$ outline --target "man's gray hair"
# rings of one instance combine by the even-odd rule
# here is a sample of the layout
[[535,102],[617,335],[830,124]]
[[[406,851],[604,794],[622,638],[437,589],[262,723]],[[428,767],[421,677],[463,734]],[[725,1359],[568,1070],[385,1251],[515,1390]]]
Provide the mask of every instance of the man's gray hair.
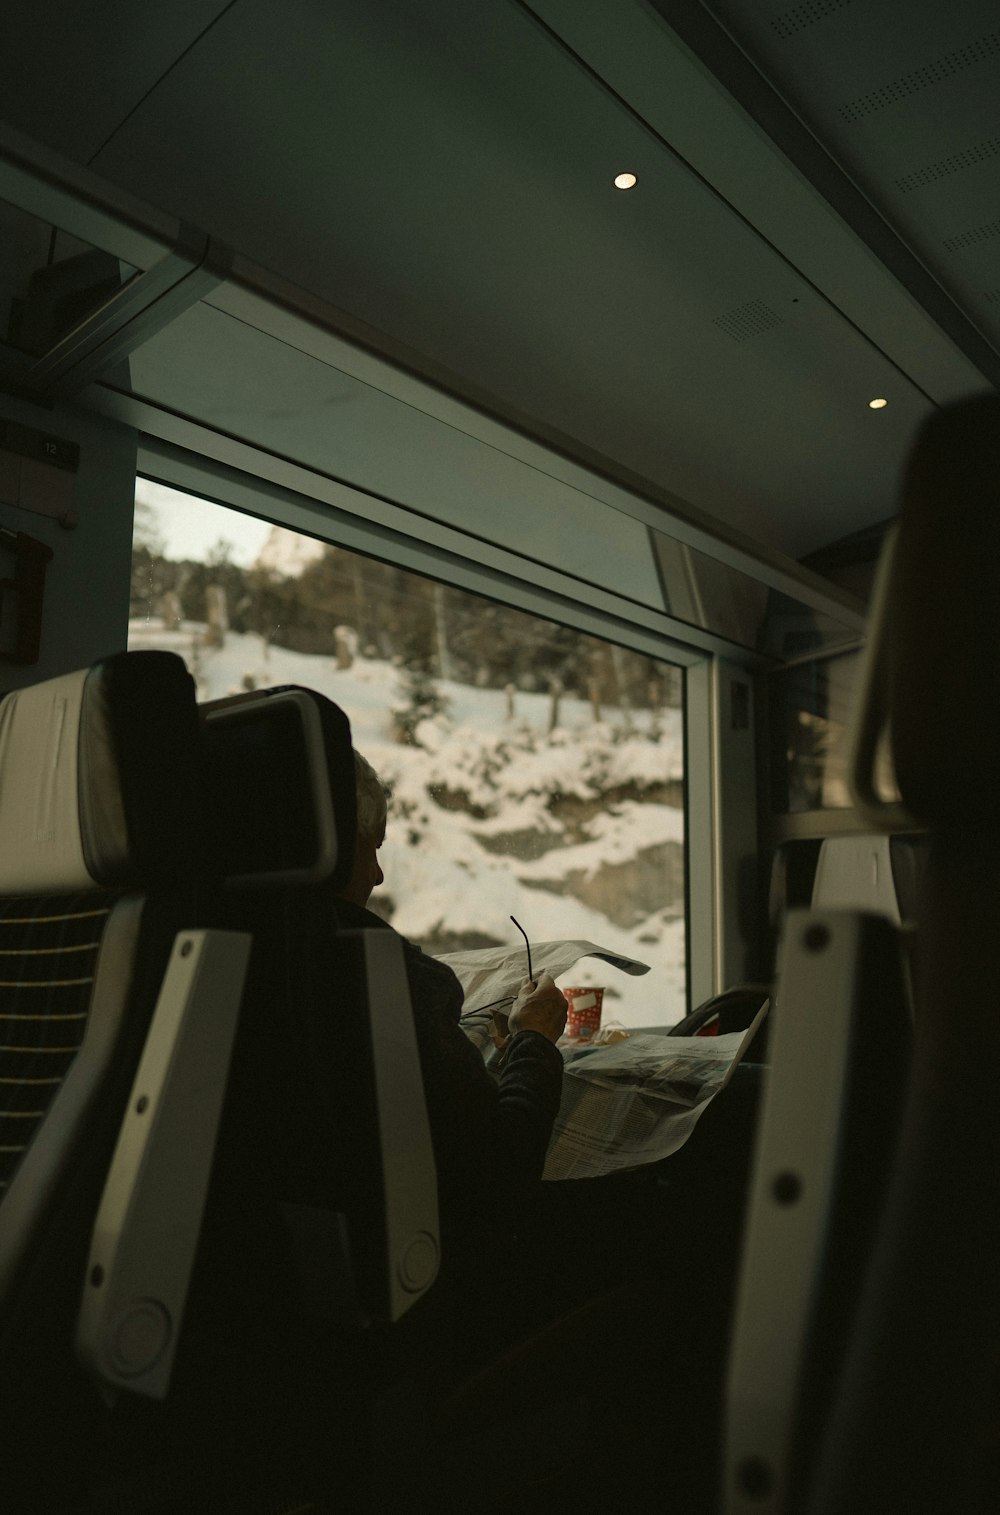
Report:
[[354,756],[357,804],[357,825],[359,833],[376,839],[384,834],[387,815],[387,793],[376,772],[363,756],[355,748]]

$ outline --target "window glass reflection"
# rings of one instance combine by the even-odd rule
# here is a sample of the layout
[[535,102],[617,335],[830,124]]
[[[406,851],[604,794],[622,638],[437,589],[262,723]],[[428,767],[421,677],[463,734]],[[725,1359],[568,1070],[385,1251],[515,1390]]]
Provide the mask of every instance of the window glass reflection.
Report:
[[849,719],[852,712],[860,655],[854,653],[839,657],[806,661],[772,675],[770,686],[772,809],[777,814],[850,806],[846,778],[846,739]]
[[688,624],[707,630],[738,645],[784,661],[814,651],[819,654],[856,640],[856,633],[833,618],[693,548],[658,531],[652,533],[667,613]]
[[0,342],[33,357],[40,356],[119,290],[137,271],[133,266],[66,233],[13,206],[0,202]]

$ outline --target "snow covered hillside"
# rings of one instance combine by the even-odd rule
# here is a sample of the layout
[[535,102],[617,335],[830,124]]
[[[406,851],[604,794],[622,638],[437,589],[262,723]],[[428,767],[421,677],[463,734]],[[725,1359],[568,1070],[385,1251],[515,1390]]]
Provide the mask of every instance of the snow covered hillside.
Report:
[[205,626],[190,622],[166,630],[158,619],[130,623],[129,648],[163,648],[181,653],[197,681],[199,701],[213,699],[248,688],[298,682],[335,700],[349,716],[355,742],[392,790],[388,835],[380,856],[387,882],[371,901],[400,931],[432,952],[521,940],[508,917],[515,915],[534,941],[580,936],[651,964],[650,974],[633,979],[586,958],[562,982],[606,985],[604,1019],[632,1026],[673,1023],[685,1013],[683,735],[680,710],[628,712],[606,707],[597,722],[587,701],[562,696],[554,730],[550,697],[543,693],[507,692],[437,679],[433,688],[444,709],[414,725],[415,745],[400,743],[397,711],[407,702],[406,677],[390,662],[358,657],[349,668],[339,668],[335,659],[266,646],[261,636],[226,632],[222,648],[205,646]]

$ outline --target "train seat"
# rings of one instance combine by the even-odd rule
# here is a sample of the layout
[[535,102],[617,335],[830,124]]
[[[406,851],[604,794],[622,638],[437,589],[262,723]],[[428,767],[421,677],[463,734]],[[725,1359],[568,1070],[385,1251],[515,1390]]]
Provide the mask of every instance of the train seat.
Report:
[[[390,933],[353,933],[334,942],[327,889],[352,863],[355,788],[348,722],[335,706],[298,690],[197,710],[192,679],[173,654],[131,653],[9,697],[0,707],[0,932],[6,932],[0,992],[5,1133],[0,1214],[0,1356],[8,1437],[0,1500],[10,1515],[54,1515],[83,1509],[280,1508],[301,1472],[289,1448],[277,1451],[275,1405],[289,1394],[282,1368],[298,1346],[304,1373],[323,1330],[398,1320],[431,1284],[437,1264],[436,1195],[420,1078],[401,957]],[[329,1203],[338,1091],[323,1088],[320,1121],[307,1073],[315,1061],[335,1070],[350,1061],[370,1089],[372,1114],[350,1143],[346,1167],[362,1158],[380,1201],[351,1216],[352,1235]],[[297,1041],[294,1013],[331,998],[331,987],[358,1012],[347,1018],[311,1017],[312,1046]],[[217,1415],[220,1401],[235,1413],[243,1382],[248,1426],[231,1438]],[[260,1316],[292,1295],[306,1307]],[[39,1416],[45,1413],[45,1458],[39,1458]]]
[[[892,851],[863,838],[854,857],[828,872],[831,893],[823,907],[792,911],[784,926],[771,1069],[758,1138],[729,1364],[723,1509],[729,1515],[929,1513],[946,1507],[982,1513],[997,1508],[1000,1454],[989,1408],[997,1387],[1000,1128],[995,1095],[1000,1039],[994,996],[1000,811],[995,775],[1000,748],[999,602],[992,582],[1000,539],[1000,398],[987,396],[945,407],[920,429],[903,482],[900,524],[883,555],[852,738],[851,785],[855,807],[875,833],[924,831],[927,839],[898,850],[894,901],[887,895]],[[878,752],[888,738],[900,799],[887,802],[877,786]],[[913,944],[913,1017],[905,963]]]
[[[14,1512],[22,1496],[57,1510],[61,1474],[78,1479],[96,1445],[97,1427],[81,1407],[93,1407],[93,1396],[69,1350],[84,1277],[89,1228],[153,1009],[178,931],[194,923],[194,888],[202,858],[194,686],[181,661],[168,653],[115,655],[87,669],[10,694],[0,704],[0,1311],[0,1372],[3,1376],[5,1452],[0,1503]],[[37,1433],[42,1414],[49,1428],[43,1457]]]
[[[1000,1130],[995,1093],[1000,1043],[995,997],[996,924],[1000,910],[1000,801],[995,776],[1000,754],[999,664],[1000,616],[994,574],[1000,542],[1000,399],[993,393],[945,407],[922,426],[907,466],[898,539],[882,575],[851,784],[875,823],[894,824],[906,813],[925,822],[929,840],[916,945],[916,1036],[911,1078],[885,1204],[811,1490],[810,1515],[849,1507],[858,1511],[994,1510],[1000,1497],[1000,1446],[996,1433],[1000,1323],[998,1290]],[[886,807],[873,784],[874,754],[884,730],[889,734],[900,802]]]
[[[865,910],[882,915],[896,926],[910,931],[916,919],[921,878],[926,857],[926,838],[922,835],[893,835],[875,833],[840,835],[779,844],[772,860],[769,893],[769,920],[776,936],[789,910],[797,908]],[[673,1036],[718,1034],[745,1029],[771,991],[771,985],[763,981],[734,985],[705,1001],[670,1030]],[[768,1027],[765,1021],[754,1039],[752,1061],[766,1061]]]
[[[166,1495],[242,1512],[308,1502],[328,1488],[352,1487],[371,1472],[369,1405],[397,1347],[399,1324],[430,1288],[437,1272],[439,1248],[434,1164],[402,954],[393,933],[337,931],[335,891],[352,866],[356,785],[349,722],[336,705],[311,691],[283,686],[200,706],[200,749],[206,801],[205,839],[215,869],[211,924],[253,939],[242,1002],[226,1057],[210,1074],[220,1116],[214,1147],[198,1156],[182,1134],[184,1102],[174,1123],[175,1149],[184,1148],[183,1174],[173,1173],[171,1189],[206,1188],[196,1234],[188,1237],[190,1280],[169,1380],[154,1366],[148,1378],[123,1378],[99,1349],[88,1354],[101,1382],[127,1392],[116,1410],[121,1430],[147,1449],[117,1476],[116,1498],[158,1510]],[[120,1243],[131,1259],[134,1294],[157,1275],[156,1232],[139,1226]],[[129,1176],[129,1112],[105,1191],[106,1206]]]
[[[283,1082],[296,1093],[273,1124],[280,1167],[272,1174],[288,1201],[313,1191],[322,1196],[314,1222],[339,1228],[342,1221],[327,1214],[331,1191],[356,1198],[367,1218],[359,1213],[349,1251],[368,1260],[354,1282],[361,1295],[344,1304],[343,1323],[377,1320],[390,1325],[403,1316],[434,1278],[438,1248],[436,1182],[407,987],[398,940],[392,933],[343,931],[337,927],[336,891],[351,873],[355,819],[355,777],[349,722],[337,706],[312,690],[284,686],[201,706],[214,851],[226,860],[226,892],[239,919],[250,921],[256,937],[242,1035],[234,1065],[247,1087],[234,1086],[232,1141],[224,1129],[221,1150],[241,1162],[238,1102],[249,1122],[260,1124],[259,1104],[274,1106],[273,1084]],[[343,1130],[344,1078],[362,1081],[369,1097],[371,1123],[364,1129]],[[310,1223],[305,1215],[295,1249],[301,1260]],[[362,1231],[382,1235],[374,1254]],[[247,828],[247,811],[264,822]],[[338,1313],[328,1298],[326,1315]]]
[[[440,1503],[454,1495],[465,1509],[470,1483],[492,1498],[503,1472],[517,1485],[526,1472],[562,1463],[566,1452],[548,1435],[528,1453],[528,1428],[517,1420],[519,1383],[544,1383],[553,1407],[566,1398],[565,1365],[590,1349],[593,1320],[613,1321],[616,1340],[629,1302],[597,1302],[485,1366],[479,1379],[466,1381],[453,1362],[455,1322],[447,1281],[433,1290],[438,1244],[434,1166],[406,982],[392,932],[336,932],[336,878],[316,878],[304,890],[286,877],[278,889],[256,887],[248,876],[260,868],[259,841],[245,837],[244,807],[284,806],[297,764],[311,766],[310,805],[320,803],[325,787],[355,795],[349,729],[335,727],[336,708],[311,690],[265,690],[203,707],[215,851],[239,871],[231,892],[254,945],[173,1392],[205,1407],[223,1396],[268,1449],[263,1467],[241,1434],[242,1453],[255,1468],[253,1484],[323,1502],[351,1497],[353,1509],[392,1510],[413,1502],[417,1488]],[[490,1425],[514,1424],[521,1456],[496,1467],[497,1434],[483,1435],[483,1405]],[[345,1130],[342,1110],[358,1111],[356,1092],[344,1083],[360,1079],[370,1087],[369,1117]],[[293,817],[291,831],[305,843],[327,823]],[[205,1447],[203,1489],[208,1487],[218,1443]],[[313,872],[308,851],[284,860]],[[246,778],[234,791],[233,772]]]

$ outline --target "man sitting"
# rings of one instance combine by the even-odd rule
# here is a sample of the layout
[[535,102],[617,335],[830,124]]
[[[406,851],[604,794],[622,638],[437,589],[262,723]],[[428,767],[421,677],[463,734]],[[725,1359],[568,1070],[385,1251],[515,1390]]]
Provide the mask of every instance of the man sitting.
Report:
[[[559,1103],[564,1064],[555,1044],[566,1026],[566,1000],[547,973],[522,984],[509,1017],[510,1040],[499,1078],[493,1076],[459,1025],[464,991],[451,969],[402,938],[438,1178],[444,1253],[468,1242],[483,1223],[511,1224],[538,1184]],[[385,791],[370,764],[355,751],[358,820],[353,872],[339,896],[338,917],[343,928],[393,929],[366,907],[371,893],[384,879],[377,855],[385,835],[387,811]]]

